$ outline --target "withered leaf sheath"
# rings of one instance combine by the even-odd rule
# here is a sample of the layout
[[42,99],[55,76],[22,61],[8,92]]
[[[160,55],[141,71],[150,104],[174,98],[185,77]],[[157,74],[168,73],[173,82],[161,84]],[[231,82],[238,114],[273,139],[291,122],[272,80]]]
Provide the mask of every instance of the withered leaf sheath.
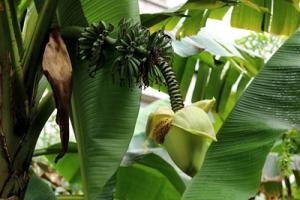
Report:
[[68,148],[69,136],[69,108],[72,89],[72,67],[69,55],[65,44],[58,30],[55,29],[50,32],[49,36],[49,40],[46,46],[43,57],[42,65],[44,74],[45,74],[52,88],[54,94],[57,111],[57,122],[60,128],[60,134],[62,146],[60,153],[56,156],[55,162],[57,162],[66,152]]

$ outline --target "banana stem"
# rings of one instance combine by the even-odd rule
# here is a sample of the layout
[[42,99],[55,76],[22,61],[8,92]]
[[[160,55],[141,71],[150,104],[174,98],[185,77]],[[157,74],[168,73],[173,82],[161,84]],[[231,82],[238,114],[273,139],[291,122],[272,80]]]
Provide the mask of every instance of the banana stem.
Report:
[[[68,26],[61,29],[60,30],[61,35],[64,37],[71,39],[77,39],[81,37],[81,33],[83,33],[85,29],[85,27],[77,26]],[[109,36],[106,36],[105,38],[105,42],[110,45],[115,45],[117,40]]]
[[170,98],[171,106],[173,111],[176,112],[183,108],[184,108],[184,104],[182,96],[180,92],[179,84],[176,78],[176,76],[174,72],[168,62],[164,61],[159,61],[158,65],[166,81]]
[[104,40],[105,40],[105,42],[112,46],[115,46],[117,41],[117,40],[109,36],[106,36]]
[[[85,27],[77,26],[69,26],[61,29],[60,32],[62,36],[71,39],[77,39],[81,37],[81,33],[84,32]],[[117,39],[113,38],[109,36],[106,36],[104,40],[110,46],[115,49],[117,43]],[[135,48],[135,51],[139,54],[144,56],[149,54],[150,53],[146,49],[142,47],[137,47],[139,48]]]
[[60,32],[62,36],[70,39],[78,39],[80,37],[82,32],[84,32],[85,27],[77,26],[66,26],[68,27],[64,27],[60,29]]

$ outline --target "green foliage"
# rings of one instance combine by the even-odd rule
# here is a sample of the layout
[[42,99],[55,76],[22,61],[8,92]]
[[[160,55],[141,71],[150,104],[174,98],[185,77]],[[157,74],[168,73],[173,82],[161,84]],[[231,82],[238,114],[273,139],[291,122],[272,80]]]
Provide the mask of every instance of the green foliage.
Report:
[[[83,171],[83,181],[88,181],[89,185],[83,185],[89,189],[85,192],[91,195],[100,195],[101,189],[110,176],[114,173],[126,151],[133,132],[139,105],[138,99],[140,94],[139,89],[127,89],[121,88],[112,83],[110,78],[107,82],[106,78],[111,76],[111,72],[109,68],[100,72],[93,79],[85,72],[85,66],[81,66],[75,69],[75,76],[78,82],[73,87],[77,89],[73,92],[74,97],[73,106],[73,110],[76,114],[73,119],[75,127],[74,127],[79,147],[79,154],[81,157],[81,168]],[[96,86],[90,87],[94,84]]]
[[293,49],[300,46],[300,30],[284,43],[284,44],[274,55],[262,70],[251,83],[221,128],[217,136],[218,142],[212,144],[200,173],[194,178],[184,194],[183,199],[199,200],[228,199],[237,200],[250,198],[256,194],[261,178],[261,171],[266,157],[276,139],[284,132],[291,129],[300,129],[299,121],[300,117],[299,112],[300,101],[298,87],[300,83],[300,79],[296,78],[300,76],[299,58],[298,53]]
[[[188,38],[183,37],[197,34],[206,23],[208,18],[221,19],[231,6],[235,6],[231,15],[231,24],[237,27],[286,35],[292,34],[299,24],[299,2],[283,0],[228,1],[206,0],[190,0],[175,12],[150,15],[145,15],[143,21],[152,31],[162,27],[170,31],[183,19],[176,33],[177,38],[184,38],[180,44],[175,42],[174,46],[182,50],[173,58],[173,68],[181,85],[181,92],[185,97],[193,79],[196,76],[196,84],[192,96],[192,102],[207,98],[216,97],[217,101],[212,113],[217,131],[226,120],[219,132],[218,143],[214,143],[205,160],[203,170],[196,175],[187,189],[173,167],[160,158],[152,154],[147,155],[126,166],[119,166],[131,140],[139,108],[140,88],[122,88],[112,82],[111,69],[120,54],[114,74],[124,80],[133,68],[124,72],[122,67],[132,65],[133,60],[129,59],[126,63],[118,61],[136,52],[132,48],[138,47],[128,42],[141,42],[143,34],[134,40],[134,34],[120,34],[117,40],[112,41],[118,44],[118,52],[108,53],[102,70],[91,78],[86,69],[90,63],[84,63],[79,60],[75,38],[66,38],[74,70],[74,87],[72,103],[72,121],[76,134],[78,153],[70,152],[54,168],[70,182],[82,184],[85,191],[85,198],[90,200],[110,198],[114,192],[117,198],[142,199],[181,199],[209,199],[247,199],[255,194],[261,177],[261,170],[266,156],[275,141],[281,133],[299,128],[299,78],[300,74],[298,50],[300,47],[299,32],[289,40],[268,63],[262,71],[263,60],[234,47],[229,47],[216,41],[198,37]],[[30,120],[29,137],[23,140],[30,143],[22,146],[22,159],[16,158],[15,166],[29,165],[31,154],[37,138],[42,127],[54,108],[51,93],[42,98],[48,83],[40,80],[39,66],[43,44],[52,21],[63,29],[72,26],[86,27],[93,22],[106,21],[117,27],[114,31],[110,29],[112,38],[118,36],[118,23],[121,18],[132,18],[135,23],[139,24],[138,1],[126,0],[122,1],[114,0],[107,1],[71,0],[60,1],[55,18],[56,1],[20,0],[17,4],[19,9],[4,21],[0,7],[1,38],[4,42],[0,44],[1,65],[9,60],[7,56],[10,52],[16,76],[8,70],[4,71],[4,99],[1,92],[1,102],[5,101],[5,112],[1,112],[4,124],[13,122],[10,108],[11,104],[10,81],[10,75],[25,86],[26,90],[21,87],[13,92],[21,97],[16,99],[25,102],[25,106],[21,105],[16,120],[23,114]],[[288,167],[292,153],[299,153],[299,137],[292,131],[282,139],[281,169],[288,176],[291,172]],[[32,177],[29,182],[25,199],[56,199],[50,189],[36,177]],[[166,52],[170,50],[170,39],[161,32],[156,32],[143,42],[148,42],[151,50],[168,42]],[[87,55],[92,57],[92,66],[98,65],[105,55],[100,53],[101,39],[89,43],[95,49]],[[260,42],[257,52],[264,55],[263,50],[271,40],[259,34]],[[254,42],[257,38],[252,36],[239,42],[246,47],[258,46]],[[19,24],[28,5],[30,5],[22,29],[24,47],[22,44]],[[10,134],[8,138],[14,149],[19,139]],[[57,152],[59,146],[53,146],[45,151]],[[256,74],[258,74],[243,95],[244,90]],[[58,197],[62,199],[83,199],[79,197]],[[154,64],[160,64],[162,55],[158,52],[159,58]],[[15,2],[6,1],[12,9]],[[152,72],[160,77],[155,67]],[[163,81],[159,79],[152,82],[155,88],[155,83]],[[128,26],[135,32],[137,26]],[[184,45],[184,39],[193,41]],[[47,155],[49,160],[53,161],[53,155]],[[75,143],[69,147],[76,149]],[[78,164],[80,159],[81,173]],[[166,56],[169,65],[170,58]],[[23,96],[29,96],[24,101]],[[231,111],[237,101],[237,106]],[[140,59],[136,64],[141,64]]]
[[297,184],[293,183],[292,186],[292,193],[293,191],[292,195],[293,199],[296,200],[300,200],[300,194]]
[[124,167],[120,167],[117,173],[116,178],[116,191],[115,198],[120,199],[140,200],[141,199],[154,200],[158,199],[163,200],[175,199],[180,199],[181,195],[185,189],[185,185],[184,184],[172,166],[167,163],[158,156],[154,154],[148,154],[138,159],[132,164],[128,166]]
[[[69,146],[67,154],[62,158],[60,160],[58,163],[55,163],[55,155],[46,155],[46,157],[51,164],[52,164],[53,168],[71,184],[77,184],[81,186],[82,184],[81,176],[80,171],[80,167],[78,163],[80,163],[79,157],[78,154],[77,147],[76,143],[70,143]],[[56,153],[60,146],[60,144],[56,144],[47,148],[46,154],[51,153]]]
[[251,32],[250,35],[244,37],[235,41],[237,45],[241,46],[243,48],[260,56],[266,60],[271,57],[276,50],[281,46],[284,41],[285,40],[281,37],[276,36],[264,33],[259,33]]
[[275,147],[273,148],[278,149],[277,151],[279,156],[279,160],[278,161],[279,167],[283,176],[290,176],[292,173],[291,165],[292,161],[292,157],[295,153],[296,154],[300,153],[300,142],[299,131],[294,130],[290,130],[292,131],[289,131],[282,136],[282,142],[279,147]]
[[26,191],[26,193],[24,199],[25,200],[56,200],[56,198],[53,192],[49,186],[48,184],[47,184],[41,179],[34,175],[30,178]]
[[[108,56],[102,70],[93,77],[90,77],[87,71],[88,67],[88,63],[83,63],[78,60],[75,43],[69,43],[69,48],[74,72],[73,75],[74,83],[73,88],[72,111],[72,119],[79,149],[83,187],[86,199],[93,200],[99,198],[105,184],[115,172],[119,165],[123,156],[126,151],[133,133],[135,123],[139,108],[140,88],[122,88],[118,85],[113,83],[111,77],[111,69],[114,59],[114,54]],[[128,0],[122,1],[117,0],[105,1],[73,0],[71,1],[60,1],[58,9],[58,19],[60,27],[65,27],[75,25],[84,27],[93,22],[98,22],[100,19],[108,22],[115,26],[123,18],[131,18],[135,21],[139,22],[138,7],[137,1]]]
[[129,87],[136,85],[143,87],[147,87],[152,83],[160,84],[161,85],[167,83],[171,77],[166,73],[162,73],[164,64],[169,64],[173,53],[171,43],[171,38],[161,30],[151,34],[147,29],[129,19],[123,19],[119,22],[117,38],[112,38],[111,33],[113,29],[113,25],[106,25],[102,20],[98,23],[93,23],[88,27],[85,28],[78,40],[79,42],[79,53],[82,61],[88,61],[90,74],[91,76],[95,75],[96,71],[102,68],[107,54],[117,54],[117,56],[113,63],[112,74],[113,79],[119,79],[118,83],[122,86],[126,85]]
[[17,16],[19,21],[21,21],[22,17],[23,17],[24,13],[30,5],[31,4],[33,0],[19,0],[17,7]]
[[299,19],[299,5],[296,1],[284,0],[257,0],[251,1],[247,0],[235,1],[204,0],[206,1],[189,0],[180,8],[176,9],[174,13],[165,12],[153,14],[148,14],[142,15],[142,24],[150,28],[150,30],[154,31],[163,27],[167,30],[173,30],[178,25],[179,27],[176,34],[178,38],[195,35],[199,32],[201,28],[205,26],[207,19],[211,18],[214,19],[222,19],[232,6],[233,10],[230,14],[231,26],[238,28],[247,29],[259,32],[267,32],[280,35],[290,35],[298,28],[300,23]]
[[[231,111],[236,102],[243,93],[250,80],[260,71],[264,64],[263,59],[246,52],[246,51],[232,45],[225,44],[221,44],[213,38],[207,38],[200,34],[197,36],[183,39],[180,41],[174,41],[173,44],[175,52],[179,54],[174,56],[172,67],[180,84],[181,93],[185,99],[189,88],[191,87],[193,77],[196,79],[195,86],[192,91],[192,102],[196,102],[200,100],[214,98],[216,99],[216,103],[212,111],[216,122],[214,125],[217,131],[218,130]],[[160,87],[160,90],[165,92],[166,88]],[[155,84],[153,87],[158,88]],[[193,46],[196,44],[200,46]],[[180,54],[185,53],[184,56]]]

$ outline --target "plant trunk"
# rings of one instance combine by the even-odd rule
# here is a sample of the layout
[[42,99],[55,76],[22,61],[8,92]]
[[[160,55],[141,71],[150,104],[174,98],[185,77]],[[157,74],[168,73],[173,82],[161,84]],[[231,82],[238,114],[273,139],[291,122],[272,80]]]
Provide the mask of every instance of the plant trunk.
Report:
[[[9,51],[5,51],[5,49],[0,47],[1,51],[0,56],[0,151],[0,198],[7,198],[13,196],[18,196],[22,197],[26,188],[27,178],[28,163],[23,158],[19,156],[21,148],[21,144],[23,140],[23,136],[26,133],[18,134],[14,131],[13,113],[12,96],[12,72],[11,63],[9,55]],[[21,158],[21,160],[17,160],[16,157]],[[0,26],[3,25],[0,21]]]
[[17,144],[21,141],[22,136],[18,135],[14,133],[14,128],[12,108],[13,108],[12,101],[12,83],[13,79],[12,78],[13,74],[12,67],[10,47],[10,44],[8,40],[9,33],[8,32],[8,22],[5,17],[7,11],[4,8],[4,4],[3,0],[0,0],[0,42],[1,40],[0,47],[0,198],[9,198],[15,196],[23,197],[24,192],[26,187],[27,177],[26,173],[27,169],[24,169],[24,165],[17,165],[17,162],[14,162],[14,155],[17,155],[19,149]]
[[20,123],[18,123],[19,116],[26,116],[26,114],[17,109],[16,102],[21,98],[15,97],[21,93],[16,92],[16,71],[12,59],[12,46],[13,40],[10,36],[8,7],[9,9],[8,2],[0,1],[0,76],[0,199],[23,199],[28,181],[28,171],[31,159],[31,155],[33,152],[34,146],[31,145],[32,148],[24,148],[26,139],[25,136],[28,130],[26,123],[26,119]]

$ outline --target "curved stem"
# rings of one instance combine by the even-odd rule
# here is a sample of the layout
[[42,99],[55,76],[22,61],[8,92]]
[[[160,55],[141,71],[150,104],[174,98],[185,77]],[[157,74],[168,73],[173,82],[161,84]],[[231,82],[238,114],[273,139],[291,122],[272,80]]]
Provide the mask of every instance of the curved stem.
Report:
[[[56,147],[52,148],[53,147],[49,148],[38,149],[34,151],[33,157],[43,156],[48,155],[56,155],[60,153],[61,149],[61,147],[59,146]],[[67,153],[78,153],[78,152],[77,148],[69,147],[67,151]]]
[[173,111],[176,112],[181,109],[184,108],[184,104],[182,96],[180,92],[179,84],[176,78],[176,76],[174,72],[168,62],[164,61],[160,61],[158,66],[159,66],[162,73],[166,81],[170,98],[171,106]]
[[6,8],[7,21],[9,29],[8,39],[9,38],[10,38],[11,46],[12,60],[14,65],[12,66],[14,67],[17,74],[17,76],[19,80],[18,81],[22,83],[23,79],[22,69],[20,61],[24,50],[22,40],[20,28],[18,24],[17,15],[16,17],[14,1],[12,1],[4,0],[5,10]]
[[[84,32],[86,27],[76,26],[68,26],[66,27],[62,27],[64,28],[60,29],[60,32],[63,37],[66,37],[70,39],[77,39],[81,37],[81,33],[83,33]],[[116,39],[113,38],[109,36],[107,36],[106,35],[105,40],[108,44],[113,45],[116,43]]]
[[62,35],[64,37],[71,39],[79,39],[77,38],[81,37],[81,33],[84,32],[85,27],[79,26],[67,26],[60,29],[61,36]]

